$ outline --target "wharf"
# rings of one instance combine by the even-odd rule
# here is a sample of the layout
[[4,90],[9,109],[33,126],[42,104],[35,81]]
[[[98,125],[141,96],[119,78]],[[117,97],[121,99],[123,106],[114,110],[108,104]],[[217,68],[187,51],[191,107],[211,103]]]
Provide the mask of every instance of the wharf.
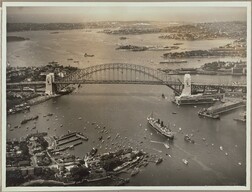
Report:
[[80,139],[87,141],[88,139],[89,138],[85,136],[81,133],[77,132],[72,132],[74,133],[68,133],[68,134],[63,136],[57,140],[57,143],[64,140],[68,139],[72,137],[76,137],[75,136],[79,138]]
[[[51,152],[54,153],[63,151],[67,150],[71,147],[70,146],[66,146],[66,147],[56,149]],[[83,143],[81,140],[80,142],[78,142],[72,145],[74,147],[79,145]]]
[[219,114],[227,112],[238,108],[246,106],[246,103],[243,101],[239,101],[233,102],[230,101],[226,102],[226,103],[215,106],[213,106],[207,109],[207,111],[211,114],[218,115],[216,114],[220,115]]
[[57,142],[65,140],[70,138],[76,136],[76,135],[75,131],[74,133],[70,133],[70,134],[64,136],[57,140]]
[[80,140],[80,138],[76,138],[69,140],[58,144],[58,146],[61,146],[75,141]]
[[80,133],[76,133],[76,136],[81,139],[87,141],[88,139],[89,138]]
[[246,102],[244,101],[227,101],[225,103],[213,106],[206,109],[202,109],[202,110],[198,112],[198,115],[203,117],[207,117],[215,119],[219,119],[220,117],[219,115],[223,113],[228,112],[234,110],[238,108],[244,107],[246,106]]

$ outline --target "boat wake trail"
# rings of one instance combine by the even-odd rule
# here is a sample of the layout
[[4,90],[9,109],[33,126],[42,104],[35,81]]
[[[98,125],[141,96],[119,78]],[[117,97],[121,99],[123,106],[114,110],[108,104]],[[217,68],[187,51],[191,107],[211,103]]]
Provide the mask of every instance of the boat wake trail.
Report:
[[222,173],[211,168],[206,165],[201,161],[199,159],[198,160],[196,156],[186,151],[182,148],[176,144],[174,144],[174,146],[185,153],[189,156],[191,156],[189,157],[203,168],[203,170],[213,172],[217,177],[222,179],[226,177],[222,174]]
[[170,148],[168,144],[164,142],[154,141],[155,140],[150,140],[150,142],[155,143],[161,144],[165,146],[165,147],[169,149]]

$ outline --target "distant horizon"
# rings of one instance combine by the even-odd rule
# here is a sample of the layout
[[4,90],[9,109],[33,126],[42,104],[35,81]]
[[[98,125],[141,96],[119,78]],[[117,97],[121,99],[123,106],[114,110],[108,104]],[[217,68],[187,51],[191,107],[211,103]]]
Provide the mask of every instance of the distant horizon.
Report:
[[87,22],[112,21],[116,22],[121,21],[144,21],[167,22],[189,22],[193,23],[206,22],[215,22],[242,21],[247,21],[247,9],[243,7],[176,7],[157,6],[149,7],[141,6],[143,7],[131,6],[133,7],[123,6],[115,6],[117,7],[109,6],[100,7],[98,6],[89,7],[7,7],[7,22],[10,23],[80,23]]

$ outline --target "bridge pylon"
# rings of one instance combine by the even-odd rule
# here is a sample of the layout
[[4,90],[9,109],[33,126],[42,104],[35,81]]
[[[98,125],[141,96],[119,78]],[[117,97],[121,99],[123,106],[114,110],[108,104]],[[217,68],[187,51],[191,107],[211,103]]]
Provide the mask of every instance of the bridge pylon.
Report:
[[54,73],[49,73],[48,75],[47,73],[46,79],[46,83],[45,94],[48,95],[54,95],[56,92],[56,87],[54,83],[55,79]]

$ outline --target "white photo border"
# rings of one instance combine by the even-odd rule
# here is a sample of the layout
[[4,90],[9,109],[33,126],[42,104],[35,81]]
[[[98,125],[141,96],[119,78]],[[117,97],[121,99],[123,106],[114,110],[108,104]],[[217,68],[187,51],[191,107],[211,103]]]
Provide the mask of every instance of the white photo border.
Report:
[[[251,1],[225,1],[209,2],[205,1],[197,2],[190,2],[185,2],[3,2],[2,5],[2,80],[2,125],[2,187],[2,191],[41,191],[96,191],[100,190],[104,191],[115,190],[175,190],[233,190],[239,191],[244,190],[250,190],[250,186],[251,158],[250,160],[251,154],[251,132],[250,128],[251,122]],[[95,7],[118,6],[132,6],[149,7],[153,6],[172,7],[224,7],[242,7],[247,8],[247,102],[246,107],[247,105],[246,138],[246,186],[157,186],[126,186],[106,187],[108,186],[100,187],[50,187],[6,187],[6,121],[7,117],[6,110],[6,72],[7,50],[7,45],[6,41],[7,33],[6,29],[7,21],[7,8],[10,7],[70,7],[91,6]]]

